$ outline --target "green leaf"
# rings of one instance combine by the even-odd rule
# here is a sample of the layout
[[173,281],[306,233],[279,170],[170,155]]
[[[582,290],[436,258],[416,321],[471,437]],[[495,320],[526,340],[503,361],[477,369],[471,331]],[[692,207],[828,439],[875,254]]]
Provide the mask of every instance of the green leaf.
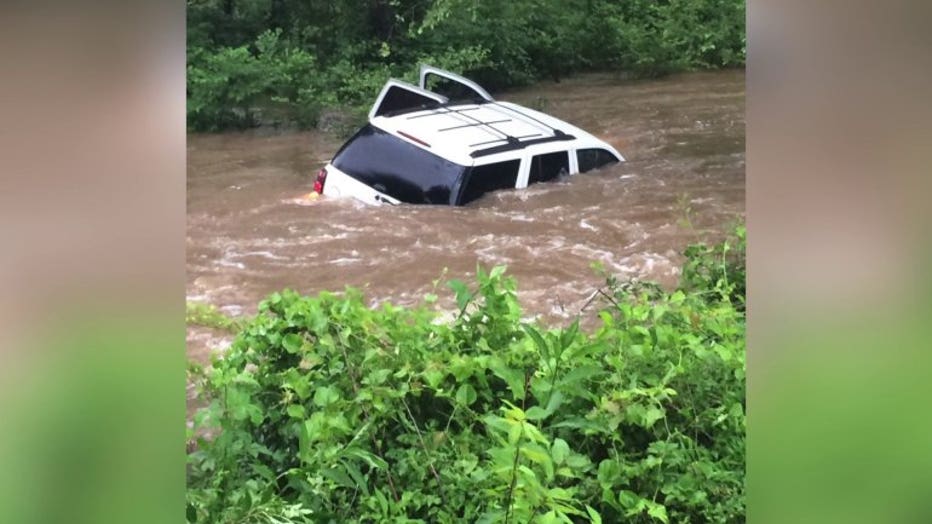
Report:
[[446,284],[454,291],[458,308],[462,309],[466,307],[472,296],[465,283],[457,279],[453,279]]
[[604,459],[599,465],[597,475],[597,479],[602,488],[608,489],[615,485],[621,480],[621,466],[617,460],[608,458],[610,459]]
[[445,372],[438,369],[429,369],[424,371],[422,375],[426,381],[428,385],[432,388],[437,388],[447,374]]
[[291,404],[285,409],[289,417],[300,419],[304,419],[306,415],[305,410],[303,406],[298,404]]
[[366,462],[371,467],[379,469],[385,469],[389,466],[386,461],[371,452],[358,448],[349,448],[344,451],[345,455],[352,457],[358,458]]
[[588,468],[591,463],[586,455],[578,454],[570,454],[566,460],[566,465],[571,468],[581,471]]
[[599,367],[594,365],[586,365],[576,367],[561,377],[558,383],[569,387],[583,383],[605,373],[605,369]]
[[526,419],[534,421],[541,420],[545,419],[550,413],[542,408],[538,406],[534,406],[525,411],[525,415]]
[[329,386],[324,386],[318,388],[315,392],[313,401],[316,406],[325,407],[340,400],[340,395],[337,390]]
[[326,478],[341,486],[352,489],[356,487],[355,483],[352,480],[344,471],[336,468],[326,468],[321,470],[321,474]]
[[543,465],[548,464],[552,464],[552,459],[546,450],[535,444],[527,444],[521,447],[521,453],[534,463]]
[[603,433],[608,431],[603,425],[586,419],[582,417],[573,417],[552,425],[551,428],[567,428],[581,430],[585,433],[591,432],[596,433]]
[[562,404],[564,399],[564,395],[559,391],[554,391],[549,399],[547,404],[546,409],[548,416],[552,414],[557,411]]
[[665,411],[655,406],[651,406],[653,407],[648,408],[644,416],[644,427],[648,428],[652,427],[655,422],[665,417]]
[[508,421],[510,425],[508,432],[508,444],[514,445],[518,443],[521,437],[522,433],[522,424],[512,421]]
[[648,502],[648,515],[666,524],[669,522],[666,509],[663,505],[652,502]]
[[462,405],[468,406],[475,402],[477,398],[476,390],[469,384],[463,384],[458,389],[455,396],[457,402]]
[[506,382],[513,395],[513,398],[517,400],[523,400],[525,395],[525,374],[520,370],[514,369],[507,366],[499,359],[495,359],[490,363],[489,368],[494,374]]
[[362,490],[365,495],[369,495],[368,483],[365,476],[364,477],[355,464],[348,462],[342,463],[346,469],[346,471],[353,480],[356,487]]
[[296,353],[300,352],[301,348],[303,347],[304,341],[303,337],[299,334],[295,333],[289,333],[284,335],[282,339],[282,344],[285,350],[290,353]]
[[528,334],[531,337],[544,359],[549,361],[550,357],[550,347],[539,332],[531,326],[526,324],[521,326]]
[[628,490],[620,490],[618,493],[618,501],[621,507],[629,511],[634,510],[643,499],[635,492]]
[[602,524],[602,520],[600,515],[595,509],[588,505],[586,505],[586,510],[590,520],[590,524]]
[[563,464],[570,452],[569,446],[564,439],[556,438],[553,442],[551,452],[553,460],[557,465]]

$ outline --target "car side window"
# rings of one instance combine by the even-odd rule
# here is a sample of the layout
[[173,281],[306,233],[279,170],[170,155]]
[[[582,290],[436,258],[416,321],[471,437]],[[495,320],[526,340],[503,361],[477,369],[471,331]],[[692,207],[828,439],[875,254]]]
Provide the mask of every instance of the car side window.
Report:
[[591,170],[600,168],[613,163],[617,163],[618,159],[610,152],[604,149],[598,148],[590,148],[588,149],[578,149],[577,154],[579,172],[583,173]]
[[520,159],[477,166],[470,169],[466,177],[465,186],[462,190],[459,205],[465,205],[481,197],[487,192],[502,189],[515,189],[517,181]]
[[531,161],[528,185],[539,182],[543,182],[552,180],[558,177],[569,173],[569,155],[565,150],[560,152],[550,153],[534,156]]

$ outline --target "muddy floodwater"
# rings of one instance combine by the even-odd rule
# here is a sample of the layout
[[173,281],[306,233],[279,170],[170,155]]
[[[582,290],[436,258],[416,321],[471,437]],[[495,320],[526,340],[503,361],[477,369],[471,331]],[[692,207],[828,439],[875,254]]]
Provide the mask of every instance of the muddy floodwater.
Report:
[[[418,304],[439,276],[469,280],[477,266],[505,265],[518,280],[519,296],[527,314],[563,324],[575,316],[601,282],[589,266],[596,260],[615,275],[656,280],[669,287],[676,284],[683,247],[700,239],[717,240],[745,215],[745,79],[743,70],[678,75],[657,80],[622,80],[610,75],[588,75],[495,95],[499,98],[539,109],[572,123],[609,142],[626,157],[627,162],[557,182],[490,194],[466,207],[387,206],[371,207],[347,200],[304,198],[312,189],[315,174],[342,144],[342,139],[318,131],[264,137],[260,132],[188,136],[187,205],[187,301],[207,302],[232,315],[252,314],[265,295],[287,287],[308,294],[351,286],[362,287],[371,303]],[[188,328],[188,355],[197,360],[229,340],[206,329]],[[442,297],[451,294],[443,287],[436,293]]]

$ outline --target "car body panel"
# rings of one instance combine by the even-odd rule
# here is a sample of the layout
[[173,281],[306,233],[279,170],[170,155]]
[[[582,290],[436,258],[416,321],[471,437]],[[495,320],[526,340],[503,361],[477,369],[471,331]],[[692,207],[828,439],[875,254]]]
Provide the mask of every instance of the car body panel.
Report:
[[[328,176],[322,193],[329,196],[353,197],[371,204],[395,204],[403,202],[459,205],[472,169],[513,160],[520,161],[514,188],[528,187],[534,157],[558,152],[567,152],[566,175],[580,172],[578,150],[599,149],[605,152],[590,156],[587,165],[592,166],[592,159],[625,161],[624,157],[611,145],[576,126],[547,114],[509,102],[496,101],[476,83],[458,75],[429,66],[421,66],[419,87],[392,78],[386,83],[370,112],[369,123],[342,147],[327,166]],[[374,136],[391,137],[389,150],[380,153],[380,142],[370,149],[377,158],[363,161],[361,166],[350,166],[351,174],[336,166],[346,162],[339,158],[354,141]],[[468,100],[450,100],[445,96],[425,89],[432,74],[458,85],[469,92]],[[552,179],[557,165],[542,162],[562,160],[550,158],[542,159],[535,176],[542,181]],[[495,168],[488,168],[470,189],[470,196],[485,186],[494,190],[502,185],[483,186],[481,180],[495,180]],[[502,183],[514,176],[511,170],[501,166]],[[430,174],[435,172],[438,178],[434,181]],[[456,169],[462,169],[455,181]],[[435,159],[425,163],[424,158]]]
[[401,204],[399,200],[375,189],[341,171],[329,162],[325,167],[328,173],[327,177],[327,181],[324,187],[324,193],[327,197],[346,198],[354,198],[368,204],[376,205],[385,204]]

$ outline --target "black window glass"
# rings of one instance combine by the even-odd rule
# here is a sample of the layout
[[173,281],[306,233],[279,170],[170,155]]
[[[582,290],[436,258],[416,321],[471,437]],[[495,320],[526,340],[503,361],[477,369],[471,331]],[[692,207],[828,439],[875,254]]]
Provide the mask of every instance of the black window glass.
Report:
[[337,169],[370,186],[403,202],[421,204],[454,204],[452,191],[466,168],[444,159],[370,124],[362,128],[335,156],[332,163]]
[[540,182],[550,181],[558,177],[569,173],[569,159],[568,152],[564,151],[534,156],[531,162],[528,185]]
[[459,204],[464,205],[475,200],[490,191],[509,188],[514,189],[517,182],[520,160],[509,161],[472,167],[465,179],[465,186],[462,191]]
[[375,114],[377,116],[383,115],[394,112],[431,107],[437,106],[438,102],[434,99],[396,85],[392,85],[386,92]]
[[618,159],[611,153],[605,149],[595,148],[589,149],[581,149],[577,151],[579,171],[581,173],[600,168],[610,164],[617,163]]
[[471,101],[482,98],[475,91],[466,85],[451,79],[435,75],[428,75],[426,78],[426,87],[429,91],[440,94],[447,97],[451,101]]

